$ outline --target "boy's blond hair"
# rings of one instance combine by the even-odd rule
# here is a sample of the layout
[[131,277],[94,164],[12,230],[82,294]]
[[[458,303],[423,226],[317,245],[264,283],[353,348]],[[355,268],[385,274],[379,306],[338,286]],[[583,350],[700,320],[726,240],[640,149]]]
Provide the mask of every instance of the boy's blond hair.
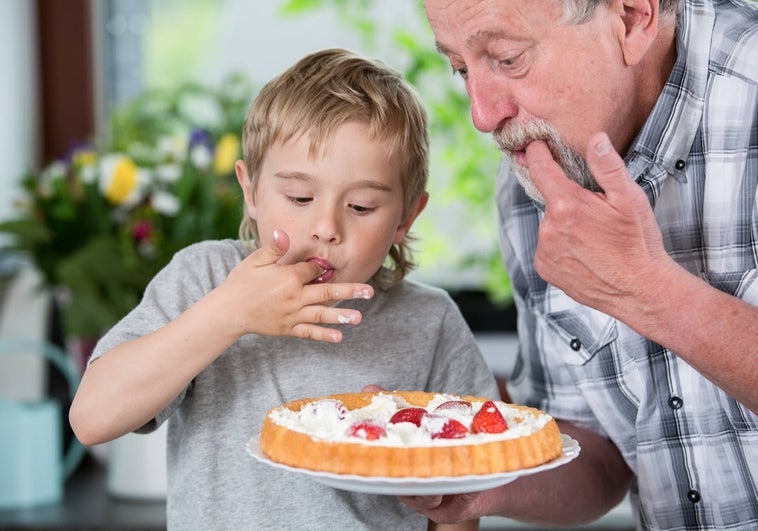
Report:
[[[426,112],[415,90],[395,71],[382,63],[342,49],[330,49],[308,55],[265,85],[255,98],[245,120],[242,138],[245,163],[254,192],[265,153],[275,143],[284,143],[304,133],[309,135],[311,153],[317,153],[341,125],[351,121],[368,124],[370,138],[385,143],[389,156],[399,155],[404,202],[403,219],[409,214],[411,206],[425,191],[428,175],[428,137]],[[412,237],[406,236],[405,242],[391,246],[389,260],[373,277],[379,287],[388,288],[398,282],[415,267],[408,241]],[[244,214],[239,231],[240,240],[255,248],[260,240],[255,221]]]

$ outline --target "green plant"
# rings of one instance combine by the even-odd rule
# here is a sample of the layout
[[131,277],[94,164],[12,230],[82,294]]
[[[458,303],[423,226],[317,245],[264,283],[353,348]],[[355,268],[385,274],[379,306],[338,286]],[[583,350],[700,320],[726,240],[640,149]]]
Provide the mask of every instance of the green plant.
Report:
[[19,217],[0,223],[0,232],[13,236],[10,248],[26,254],[41,272],[47,287],[55,291],[62,306],[64,327],[69,336],[94,337],[111,327],[138,302],[147,283],[171,258],[177,250],[193,242],[208,239],[236,237],[241,211],[241,199],[232,166],[239,155],[242,123],[253,92],[249,81],[237,75],[229,77],[218,89],[189,84],[174,90],[147,91],[114,113],[109,138],[100,138],[73,148],[67,156],[23,177],[21,185],[26,195],[18,204]]
[[[512,301],[512,289],[497,246],[497,226],[494,199],[494,182],[499,156],[491,139],[475,130],[469,116],[469,101],[464,89],[455,83],[448,62],[434,47],[434,38],[424,16],[422,2],[414,2],[414,20],[406,20],[400,25],[394,22],[383,26],[376,15],[382,8],[382,0],[287,0],[280,9],[284,16],[300,16],[316,10],[332,9],[342,25],[357,32],[367,49],[389,48],[394,66],[403,65],[399,69],[406,79],[417,88],[427,107],[430,118],[431,158],[431,174],[430,186],[433,201],[440,201],[446,206],[463,206],[457,223],[467,227],[462,233],[479,235],[480,246],[459,251],[464,242],[452,240],[440,232],[440,227],[420,221],[420,261],[436,263],[455,258],[461,271],[476,270],[481,276],[482,287],[493,302],[506,303]],[[458,286],[445,286],[454,290]]]

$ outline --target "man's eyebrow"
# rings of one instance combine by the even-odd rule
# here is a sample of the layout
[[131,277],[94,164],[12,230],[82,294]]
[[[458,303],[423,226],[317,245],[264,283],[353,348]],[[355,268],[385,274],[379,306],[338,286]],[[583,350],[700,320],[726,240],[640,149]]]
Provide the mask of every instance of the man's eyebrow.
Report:
[[480,43],[498,40],[513,39],[513,37],[501,30],[479,30],[467,38],[466,41],[467,47],[471,49],[476,48],[482,44]]
[[[516,40],[516,38],[501,30],[480,30],[466,38],[466,46],[470,49],[475,49],[479,47],[484,43],[491,41],[510,39]],[[440,42],[435,42],[436,50],[440,53],[447,56],[456,55]]]

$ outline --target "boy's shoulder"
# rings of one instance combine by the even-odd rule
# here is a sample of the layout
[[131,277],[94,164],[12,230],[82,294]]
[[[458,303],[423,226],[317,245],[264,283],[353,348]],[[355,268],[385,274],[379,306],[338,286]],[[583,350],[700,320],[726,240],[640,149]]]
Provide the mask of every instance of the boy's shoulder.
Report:
[[[376,290],[377,294],[372,300],[378,308],[383,308],[389,305],[396,311],[407,313],[422,312],[425,316],[437,315],[442,316],[450,313],[459,311],[456,304],[448,292],[444,288],[405,278],[387,291]],[[384,299],[385,303],[380,303],[380,299]]]
[[248,253],[240,240],[224,239],[222,240],[205,240],[191,244],[177,251],[174,256],[174,260],[185,261],[206,261],[221,260],[226,261],[230,260],[235,261],[241,261]]
[[401,296],[421,297],[435,299],[447,299],[452,303],[452,299],[447,291],[443,288],[415,280],[404,278],[389,291],[394,292]]

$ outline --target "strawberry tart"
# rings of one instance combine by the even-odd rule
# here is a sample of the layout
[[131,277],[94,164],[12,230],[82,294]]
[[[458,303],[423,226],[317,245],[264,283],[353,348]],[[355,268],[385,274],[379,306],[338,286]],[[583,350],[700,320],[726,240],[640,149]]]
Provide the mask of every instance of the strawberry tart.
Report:
[[272,408],[266,415],[260,437],[261,452],[273,461],[298,468],[342,474],[390,477],[425,477],[491,474],[535,467],[562,455],[562,438],[556,423],[552,417],[538,409],[475,397],[415,391],[395,391],[374,393],[352,393],[298,400]]

